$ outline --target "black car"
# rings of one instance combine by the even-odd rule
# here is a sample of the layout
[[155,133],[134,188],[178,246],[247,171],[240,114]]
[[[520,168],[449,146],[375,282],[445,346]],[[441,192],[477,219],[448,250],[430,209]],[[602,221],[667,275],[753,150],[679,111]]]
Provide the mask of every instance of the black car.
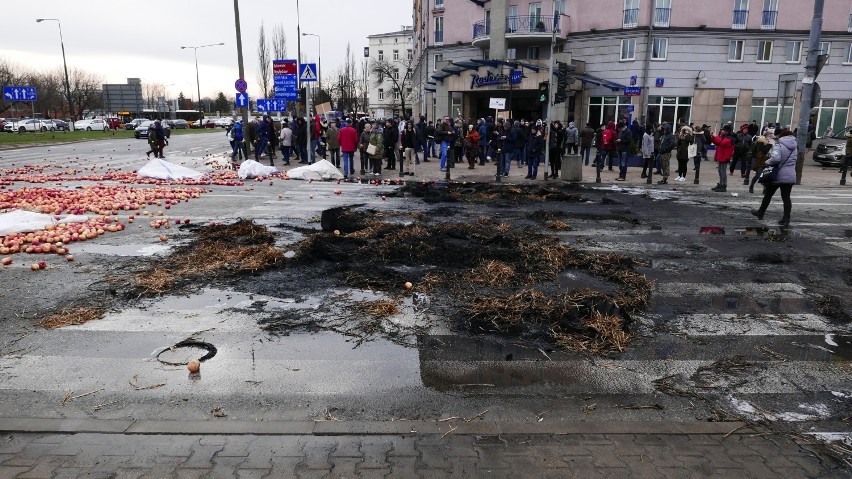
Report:
[[69,122],[63,121],[65,120],[54,119],[53,122],[57,131],[69,131],[70,127],[68,123]]
[[[154,121],[147,120],[135,128],[134,132],[134,136],[136,139],[147,138],[150,124]],[[161,121],[161,124],[164,129],[165,137],[170,138],[171,130],[170,126],[166,121]]]
[[171,120],[171,128],[178,129],[187,129],[189,128],[189,124],[187,120],[179,119],[175,119],[177,120]]

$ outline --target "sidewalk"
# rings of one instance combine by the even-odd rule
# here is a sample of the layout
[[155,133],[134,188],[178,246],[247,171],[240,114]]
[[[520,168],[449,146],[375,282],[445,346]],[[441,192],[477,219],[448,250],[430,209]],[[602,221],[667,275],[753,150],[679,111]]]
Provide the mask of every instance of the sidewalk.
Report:
[[[483,421],[430,423],[401,421],[386,423],[331,422],[278,424],[284,434],[270,434],[270,424],[221,421],[206,423],[222,432],[212,434],[178,433],[159,434],[155,428],[136,434],[5,432],[0,443],[0,477],[5,478],[281,478],[358,477],[563,478],[836,478],[849,476],[784,437],[757,433],[737,423],[624,423],[522,424],[511,426]],[[164,430],[192,431],[202,427],[204,422],[170,422]],[[315,428],[314,433],[303,433],[305,428]]]

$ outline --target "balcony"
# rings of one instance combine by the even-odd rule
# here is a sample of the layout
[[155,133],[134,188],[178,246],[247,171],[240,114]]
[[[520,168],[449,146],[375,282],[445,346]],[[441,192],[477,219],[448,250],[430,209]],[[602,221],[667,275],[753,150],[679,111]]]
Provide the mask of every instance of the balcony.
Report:
[[762,15],[761,30],[775,30],[776,28],[778,10],[765,10]]
[[[554,23],[553,18],[546,16],[511,16],[506,18],[506,35],[507,45],[512,45],[541,42],[551,38],[554,31]],[[490,43],[490,23],[483,20],[473,24],[473,32],[472,45],[481,48],[487,48]],[[558,38],[567,36],[567,17],[561,15],[555,25],[555,30]]]
[[747,25],[748,15],[748,10],[734,10],[733,12],[732,29],[738,30],[742,30],[746,29]]
[[669,28],[670,26],[671,8],[655,8],[654,27],[656,28]]
[[627,29],[630,28],[638,28],[638,24],[639,8],[633,9],[625,9],[623,15],[623,28]]

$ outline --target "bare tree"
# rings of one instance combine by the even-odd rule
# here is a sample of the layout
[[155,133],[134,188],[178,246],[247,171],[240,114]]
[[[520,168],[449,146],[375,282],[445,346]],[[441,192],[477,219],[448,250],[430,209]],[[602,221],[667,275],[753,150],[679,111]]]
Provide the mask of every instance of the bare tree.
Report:
[[258,76],[258,81],[261,87],[263,98],[266,98],[268,92],[271,79],[271,62],[269,45],[268,45],[265,34],[265,28],[262,22],[260,29],[257,47],[257,57],[259,65]]
[[280,60],[281,59],[286,59],[287,51],[287,39],[283,24],[278,24],[273,27],[272,40],[272,50],[274,54],[274,59]]
[[91,73],[81,70],[73,69],[69,72],[71,91],[72,111],[76,111],[81,117],[84,111],[94,109],[102,106],[102,79],[96,74]]
[[412,75],[411,60],[407,58],[404,60],[394,61],[380,60],[374,61],[370,68],[370,72],[380,79],[388,79],[392,84],[392,104],[394,107],[399,106],[402,117],[407,117],[408,114],[406,105],[411,93]]
[[359,103],[359,111],[366,113],[370,107],[369,102],[369,76],[368,59],[365,58],[362,63],[359,78],[357,82],[358,96],[360,100]]
[[143,83],[142,87],[143,91],[143,98],[147,108],[154,109],[158,106],[158,99],[165,96],[165,86],[159,83]]

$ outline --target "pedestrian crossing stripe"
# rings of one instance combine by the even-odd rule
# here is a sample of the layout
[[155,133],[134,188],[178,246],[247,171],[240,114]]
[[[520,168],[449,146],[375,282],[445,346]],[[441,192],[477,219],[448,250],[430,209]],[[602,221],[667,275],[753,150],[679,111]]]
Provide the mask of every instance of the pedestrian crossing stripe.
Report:
[[300,77],[300,81],[316,81],[317,77],[314,64],[304,64]]

